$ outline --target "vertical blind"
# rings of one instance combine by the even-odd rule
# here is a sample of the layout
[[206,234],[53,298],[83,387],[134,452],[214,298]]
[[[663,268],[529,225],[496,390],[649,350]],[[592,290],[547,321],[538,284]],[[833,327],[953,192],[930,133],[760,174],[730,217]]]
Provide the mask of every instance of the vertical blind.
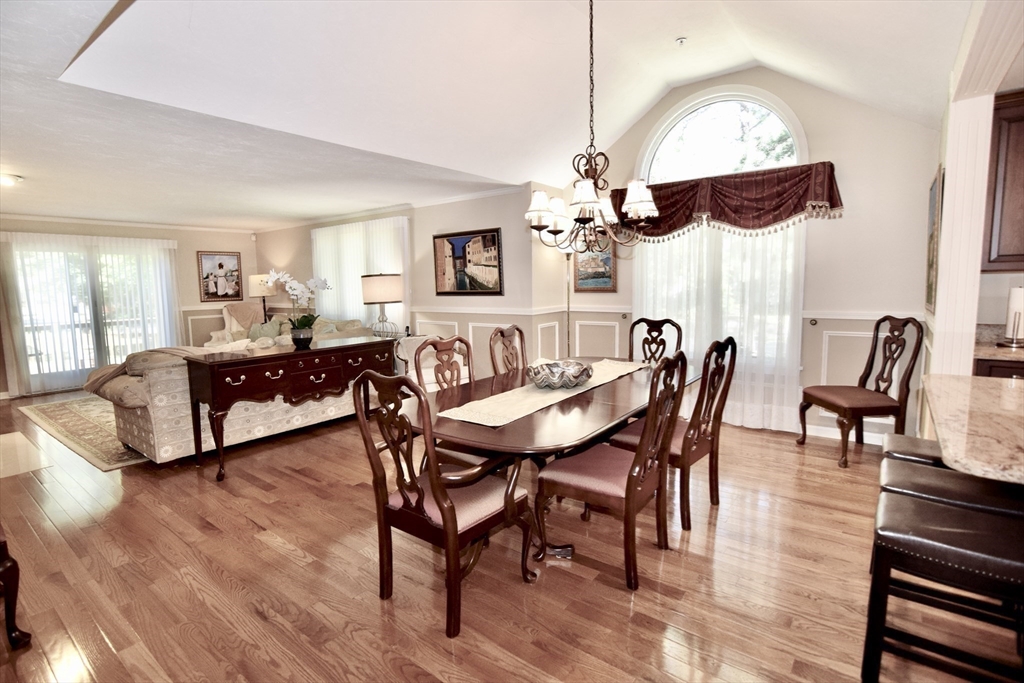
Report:
[[0,236],[3,263],[4,317],[11,334],[18,394],[26,394],[80,387],[91,370],[107,364],[123,362],[128,353],[177,344],[180,336],[175,265],[176,241],[32,233],[2,232]]
[[[321,228],[311,230],[314,274],[327,280],[332,289],[317,294],[316,303],[317,313],[333,319],[359,319],[368,324],[378,317],[379,305],[366,306],[362,300],[361,277],[368,274],[388,273],[409,274],[408,217],[400,216]],[[387,304],[387,317],[401,329],[408,325],[409,279],[406,275],[402,304]]]

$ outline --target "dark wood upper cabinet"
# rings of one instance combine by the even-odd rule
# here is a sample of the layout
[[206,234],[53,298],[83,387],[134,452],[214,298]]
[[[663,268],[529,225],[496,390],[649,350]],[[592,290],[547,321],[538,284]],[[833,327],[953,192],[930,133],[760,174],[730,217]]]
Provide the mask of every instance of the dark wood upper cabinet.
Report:
[[996,95],[994,109],[986,217],[985,241],[981,271],[1024,271],[1024,89],[1012,92]]

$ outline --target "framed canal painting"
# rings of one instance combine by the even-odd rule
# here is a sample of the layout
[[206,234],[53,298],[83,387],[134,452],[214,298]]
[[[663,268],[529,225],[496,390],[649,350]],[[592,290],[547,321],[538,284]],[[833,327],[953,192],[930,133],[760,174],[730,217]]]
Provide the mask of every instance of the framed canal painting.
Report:
[[242,301],[242,275],[240,267],[240,252],[197,252],[201,302],[219,302]]
[[607,251],[597,252],[575,253],[574,264],[574,291],[578,293],[583,292],[617,292],[616,258],[614,252],[614,244],[610,244]]
[[503,295],[503,273],[501,247],[501,228],[434,235],[434,251],[435,285],[437,295]]

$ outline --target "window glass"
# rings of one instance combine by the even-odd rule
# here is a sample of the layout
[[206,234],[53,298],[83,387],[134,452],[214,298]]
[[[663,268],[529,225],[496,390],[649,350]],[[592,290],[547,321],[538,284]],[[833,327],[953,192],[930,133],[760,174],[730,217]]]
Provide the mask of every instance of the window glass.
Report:
[[657,148],[652,161],[647,180],[651,184],[685,180],[795,165],[797,161],[797,153],[793,135],[777,114],[762,105],[743,100],[725,100],[706,105],[693,111],[674,124]]

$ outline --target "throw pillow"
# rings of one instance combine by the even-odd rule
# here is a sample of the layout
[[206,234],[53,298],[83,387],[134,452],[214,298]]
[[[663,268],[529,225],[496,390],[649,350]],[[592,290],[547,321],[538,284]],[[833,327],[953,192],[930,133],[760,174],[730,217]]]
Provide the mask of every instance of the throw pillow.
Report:
[[244,330],[239,330],[231,331],[230,334],[232,338],[232,341],[238,341],[244,339],[248,339],[248,335],[247,331],[243,329]]
[[126,371],[128,375],[135,376],[142,376],[146,370],[173,366],[184,365],[185,361],[182,357],[157,351],[143,351],[130,354],[126,360]]
[[273,338],[279,335],[281,325],[279,321],[271,320],[270,322],[264,323],[255,323],[250,329],[248,335],[248,339],[254,341],[262,337],[266,337]]

